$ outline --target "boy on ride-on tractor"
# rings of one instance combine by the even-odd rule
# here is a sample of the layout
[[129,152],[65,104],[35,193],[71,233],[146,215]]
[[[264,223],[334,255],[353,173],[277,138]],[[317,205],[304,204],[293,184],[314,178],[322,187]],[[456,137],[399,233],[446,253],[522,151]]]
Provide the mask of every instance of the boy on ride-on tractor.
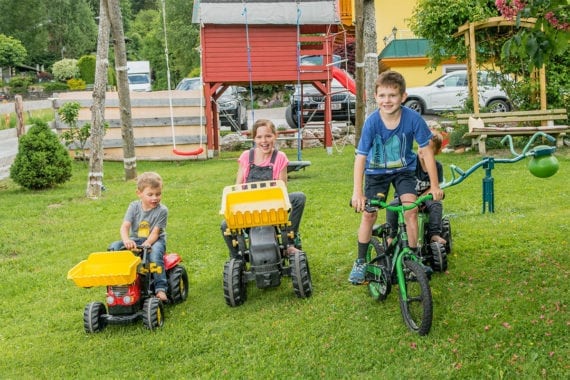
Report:
[[160,269],[153,273],[155,293],[156,297],[165,303],[168,299],[166,292],[168,287],[163,256],[166,249],[166,229],[168,214],[168,209],[161,201],[163,182],[159,174],[152,172],[144,172],[137,178],[137,195],[141,200],[131,202],[127,210],[120,230],[121,240],[113,242],[108,249],[115,251],[126,249],[131,250],[136,249],[137,245],[151,246],[150,261]]

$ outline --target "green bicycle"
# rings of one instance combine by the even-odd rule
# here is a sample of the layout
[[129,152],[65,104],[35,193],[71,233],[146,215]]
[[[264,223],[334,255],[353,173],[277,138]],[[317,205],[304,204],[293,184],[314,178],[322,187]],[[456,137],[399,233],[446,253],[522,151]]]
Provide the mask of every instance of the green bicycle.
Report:
[[378,194],[378,197],[367,200],[366,207],[367,212],[374,212],[380,209],[387,209],[394,212],[398,215],[398,230],[395,238],[388,244],[390,229],[390,224],[375,225],[373,229],[372,237],[366,258],[367,266],[365,277],[370,294],[376,301],[384,301],[391,291],[392,285],[398,284],[399,289],[400,307],[405,324],[410,330],[423,336],[429,333],[432,324],[433,312],[432,298],[428,275],[420,257],[409,247],[408,238],[404,216],[405,211],[418,207],[425,201],[433,199],[431,194],[420,196],[414,203],[391,205],[385,202],[384,194]]

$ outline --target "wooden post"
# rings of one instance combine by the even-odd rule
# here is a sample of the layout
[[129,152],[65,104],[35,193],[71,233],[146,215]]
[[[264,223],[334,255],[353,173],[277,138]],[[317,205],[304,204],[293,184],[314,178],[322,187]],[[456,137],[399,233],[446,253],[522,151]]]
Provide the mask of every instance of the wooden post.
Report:
[[546,75],[544,63],[539,70],[539,77],[540,99],[540,109],[542,110],[546,110],[547,106],[546,89]]
[[472,97],[474,113],[477,114],[480,112],[479,96],[478,91],[477,62],[476,64],[476,48],[475,27],[475,23],[469,23],[469,30],[468,34],[469,38],[469,69],[468,73],[469,77],[469,87],[470,93]]
[[17,137],[19,138],[25,134],[25,127],[23,115],[23,100],[21,95],[15,95],[15,111],[17,120],[16,129],[17,133]]

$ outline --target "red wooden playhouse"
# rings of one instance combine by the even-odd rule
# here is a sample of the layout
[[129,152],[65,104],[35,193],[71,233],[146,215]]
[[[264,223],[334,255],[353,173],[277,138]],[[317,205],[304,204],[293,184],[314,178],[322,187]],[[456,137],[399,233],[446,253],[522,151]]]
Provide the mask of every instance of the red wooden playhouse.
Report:
[[[325,96],[325,147],[332,152],[331,115],[331,82],[333,77],[332,60],[334,41],[342,31],[338,0],[195,0],[194,5],[192,22],[200,24],[202,67],[202,76],[206,101],[206,122],[207,146],[209,151],[219,151],[218,130],[218,122],[216,100],[229,85],[238,85],[250,88],[254,84],[277,84],[310,83]],[[301,66],[299,58],[304,55],[317,55],[323,57],[321,65]]]

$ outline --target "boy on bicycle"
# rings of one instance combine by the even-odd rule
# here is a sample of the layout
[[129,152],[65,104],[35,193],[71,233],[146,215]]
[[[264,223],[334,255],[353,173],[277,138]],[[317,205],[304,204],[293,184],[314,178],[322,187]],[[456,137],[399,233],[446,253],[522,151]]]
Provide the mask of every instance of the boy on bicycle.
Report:
[[[423,157],[430,182],[430,191],[436,201],[442,199],[444,193],[439,187],[439,183],[434,155],[429,146],[432,134],[423,118],[417,112],[402,106],[407,97],[405,80],[401,74],[393,71],[386,71],[379,75],[375,83],[375,97],[379,110],[369,115],[365,121],[357,148],[354,166],[353,191],[351,203],[355,210],[363,213],[358,233],[358,255],[349,277],[349,282],[356,285],[364,283],[366,264],[365,259],[372,232],[372,228],[377,218],[377,212],[370,213],[364,210],[366,200],[380,193],[387,195],[391,184],[403,203],[410,203],[417,199],[415,173],[418,159],[412,147],[415,139],[419,147],[418,152]],[[405,212],[405,219],[408,230],[409,244],[412,249],[417,249],[417,208]]]

